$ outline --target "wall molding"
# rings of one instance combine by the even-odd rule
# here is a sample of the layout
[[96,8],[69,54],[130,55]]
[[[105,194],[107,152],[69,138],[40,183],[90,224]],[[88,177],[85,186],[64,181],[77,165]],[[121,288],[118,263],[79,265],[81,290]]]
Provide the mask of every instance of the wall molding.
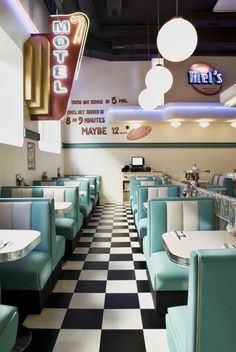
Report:
[[27,138],[32,140],[39,141],[40,139],[40,135],[39,133],[25,128],[24,131],[24,138]]
[[109,148],[236,148],[236,143],[232,142],[183,142],[185,143],[179,142],[170,142],[165,143],[62,143],[62,148],[67,149],[88,149]]

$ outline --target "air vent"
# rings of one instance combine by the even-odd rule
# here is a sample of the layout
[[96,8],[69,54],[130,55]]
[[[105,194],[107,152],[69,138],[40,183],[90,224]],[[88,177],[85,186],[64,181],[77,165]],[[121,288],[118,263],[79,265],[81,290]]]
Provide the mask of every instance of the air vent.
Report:
[[122,13],[122,0],[107,0],[107,16],[110,17],[120,17]]

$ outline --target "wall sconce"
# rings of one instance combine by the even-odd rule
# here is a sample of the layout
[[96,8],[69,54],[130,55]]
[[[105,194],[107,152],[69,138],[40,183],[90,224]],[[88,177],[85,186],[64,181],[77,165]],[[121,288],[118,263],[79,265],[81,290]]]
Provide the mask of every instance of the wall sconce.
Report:
[[207,121],[201,121],[199,124],[200,127],[205,128],[209,126],[211,124]]
[[173,121],[169,124],[174,128],[177,128],[181,126],[183,124],[181,122],[176,120],[177,121]]

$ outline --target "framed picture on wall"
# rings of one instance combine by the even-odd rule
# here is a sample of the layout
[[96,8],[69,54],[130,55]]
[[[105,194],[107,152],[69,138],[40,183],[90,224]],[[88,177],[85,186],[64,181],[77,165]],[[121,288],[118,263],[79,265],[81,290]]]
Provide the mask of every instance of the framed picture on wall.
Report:
[[35,153],[35,144],[31,142],[27,142],[27,159],[28,169],[34,169],[36,168]]

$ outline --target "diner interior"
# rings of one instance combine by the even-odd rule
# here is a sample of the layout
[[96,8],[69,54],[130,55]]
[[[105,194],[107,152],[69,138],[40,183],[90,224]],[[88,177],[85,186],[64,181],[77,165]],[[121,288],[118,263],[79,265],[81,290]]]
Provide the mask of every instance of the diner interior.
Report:
[[236,352],[235,330],[236,322],[236,283],[234,279],[236,268],[236,0],[125,0],[0,0],[0,76],[1,80],[0,175],[0,352],[209,352]]

